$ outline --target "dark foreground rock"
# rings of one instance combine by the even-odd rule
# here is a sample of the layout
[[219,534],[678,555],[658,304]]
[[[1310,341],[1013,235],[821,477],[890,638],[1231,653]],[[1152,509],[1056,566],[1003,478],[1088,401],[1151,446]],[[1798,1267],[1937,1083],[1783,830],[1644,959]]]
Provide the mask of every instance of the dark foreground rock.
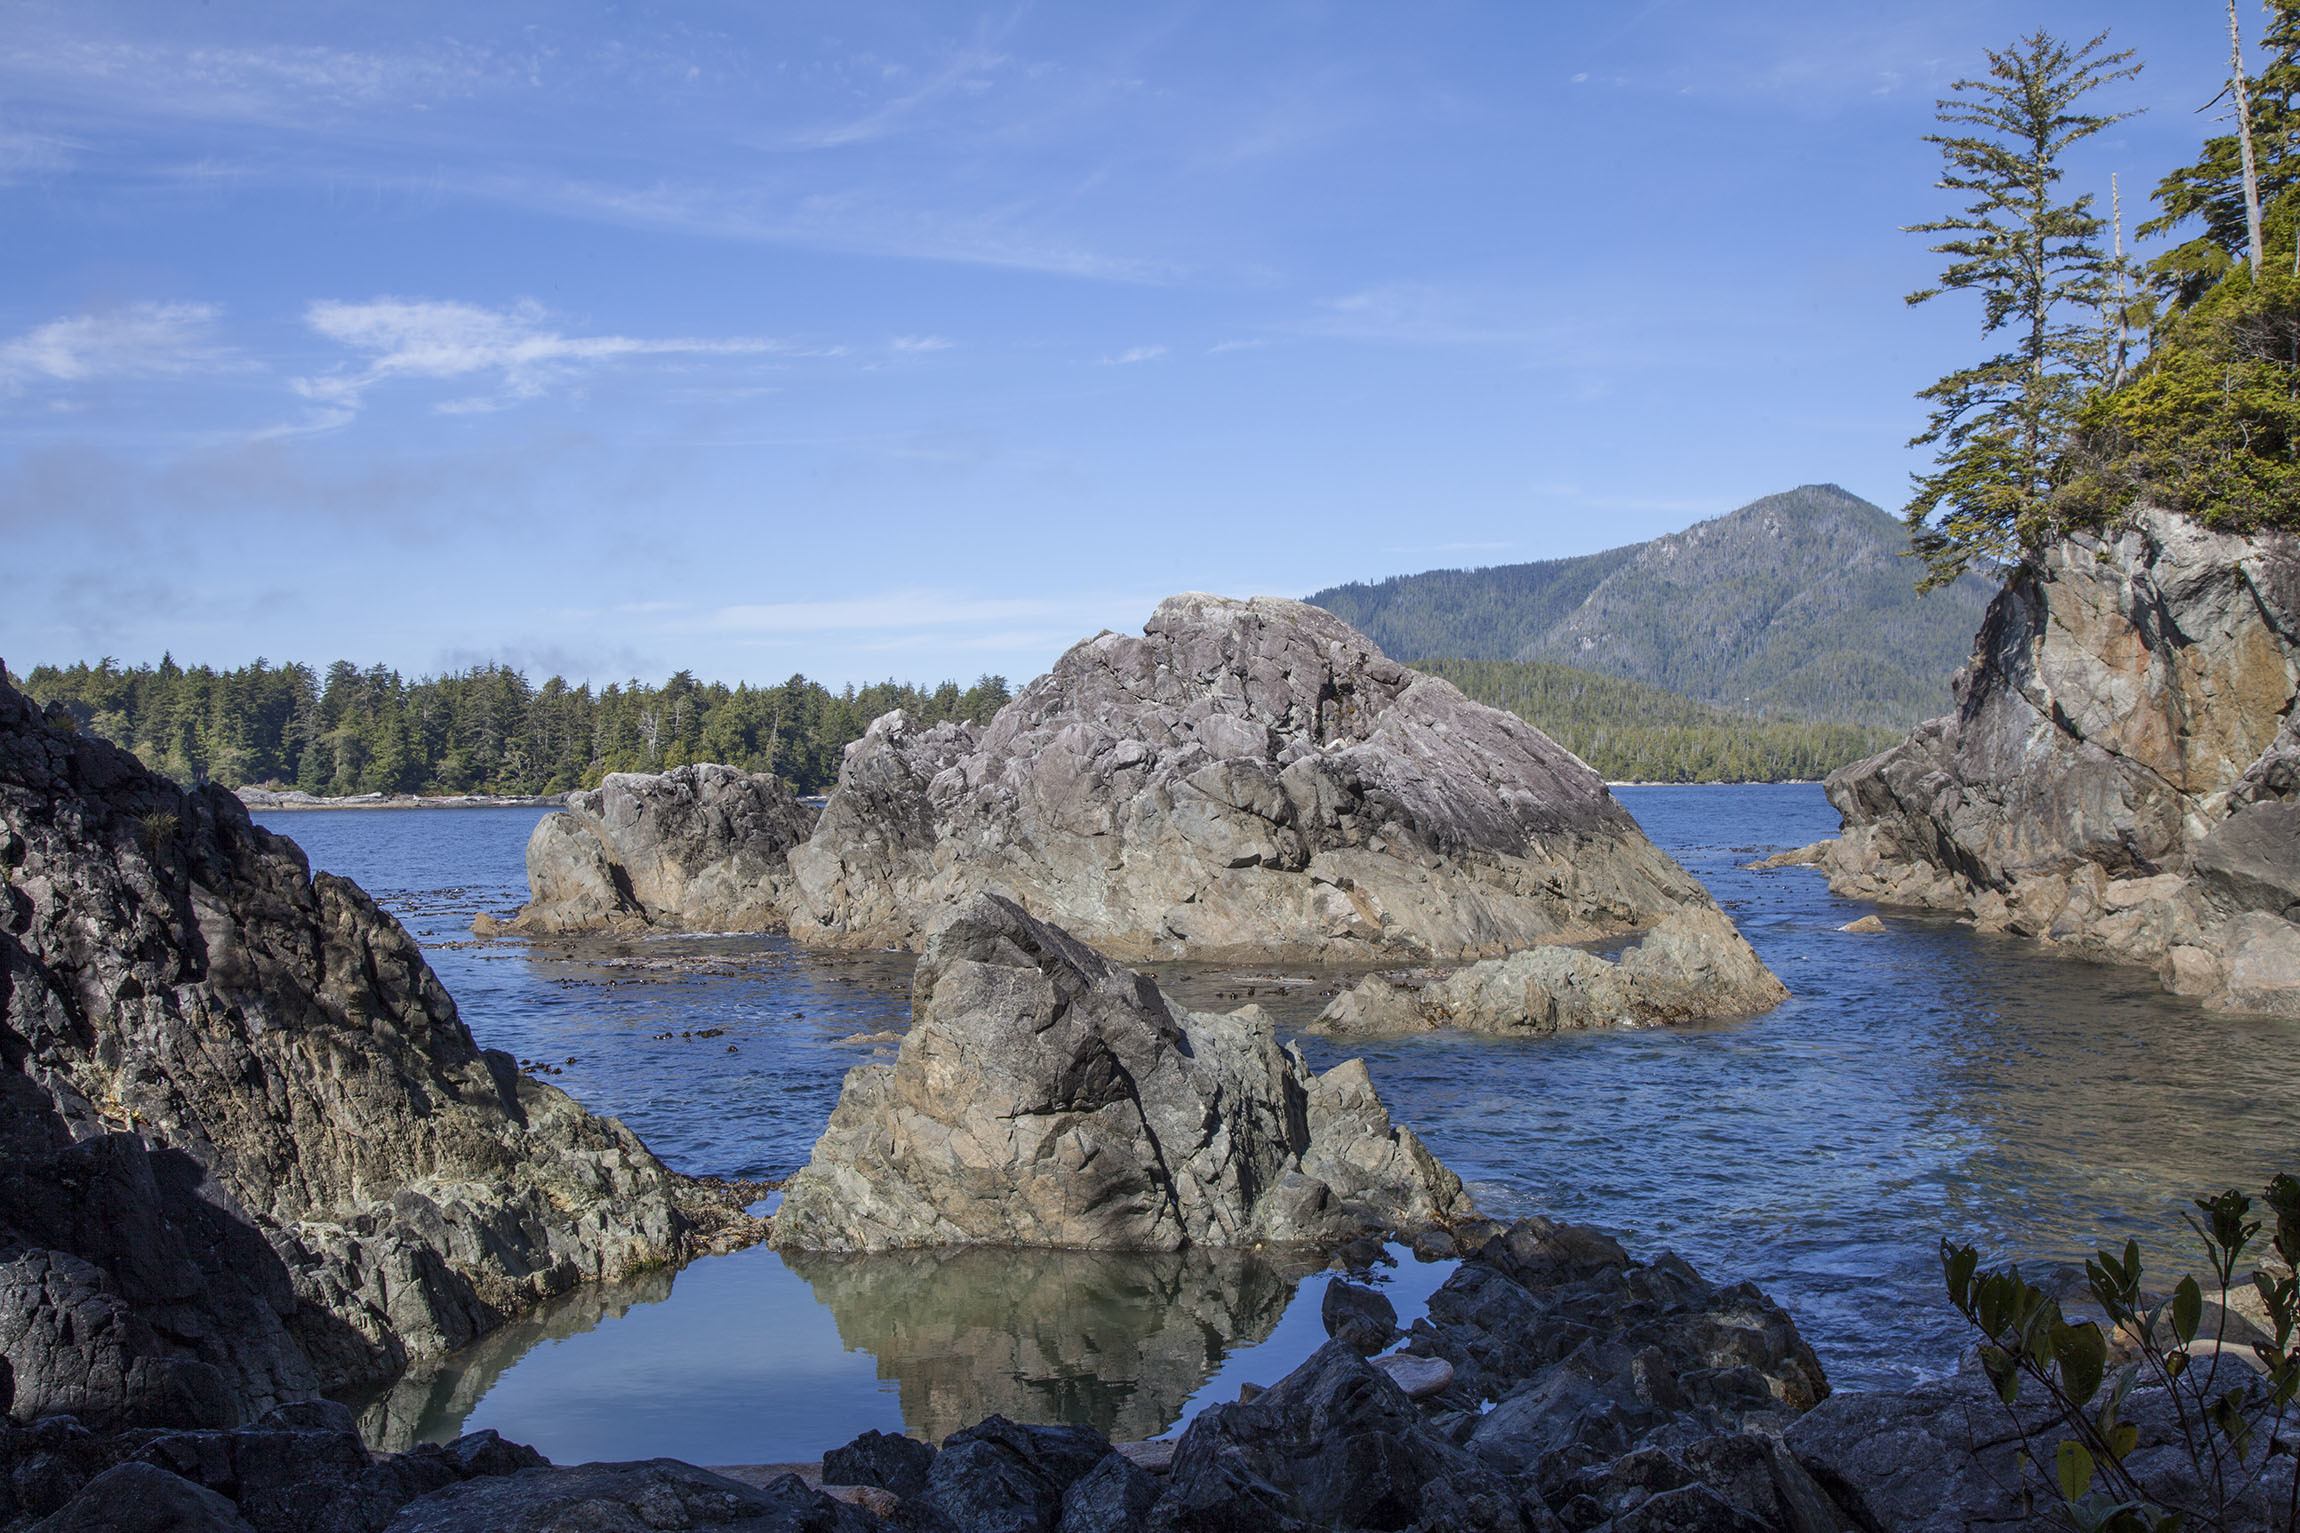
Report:
[[2300,588],[2300,538],[2281,532],[2242,538],[2209,532],[2179,518],[2145,510],[2114,537],[2071,537],[2016,573],[1991,606],[1957,690],[1957,712],[1919,727],[1901,746],[1832,774],[1827,792],[1845,819],[1843,836],[1795,855],[1826,870],[1836,891],[1886,903],[1960,911],[1981,926],[2039,939],[2088,958],[2152,966],[2164,987],[2215,1008],[2300,1016]]
[[525,849],[530,898],[510,926],[529,933],[561,933],[650,926],[696,931],[761,931],[781,929],[787,896],[787,855],[812,832],[816,815],[777,777],[700,763],[657,774],[609,774],[598,789],[568,795],[565,810],[539,820]]
[[1170,1250],[1191,1246],[1335,1244],[1362,1234],[1448,1223],[1471,1212],[1461,1186],[1408,1129],[1393,1126],[1357,1060],[1316,1076],[1255,1010],[1221,1016],[1177,1010],[1148,978],[1121,967],[1006,899],[981,896],[935,936],[915,971],[913,1021],[893,1064],[854,1068],[808,1166],[788,1182],[771,1239],[781,1249],[841,1251],[976,1244]]
[[413,941],[353,883],[311,870],[294,843],[253,826],[240,802],[219,788],[185,793],[114,747],[50,724],[0,680],[0,1410],[19,1422],[63,1411],[94,1425],[230,1426],[283,1401],[390,1378],[413,1356],[457,1348],[553,1293],[680,1257],[745,1224],[727,1196],[669,1173],[632,1135],[476,1045]]
[[[797,1475],[744,1472],[750,1484],[671,1460],[555,1467],[489,1433],[399,1455],[367,1453],[327,1406],[295,1406],[240,1431],[95,1433],[65,1418],[0,1428],[0,1530],[163,1529],[171,1533],[629,1533],[644,1529],[738,1529],[754,1533],[1290,1533],[1956,1533],[2031,1525],[2023,1490],[2046,1494],[2040,1466],[2022,1459],[2016,1423],[1976,1372],[1887,1392],[1834,1395],[1789,1317],[1748,1284],[1714,1285],[1672,1255],[1639,1262],[1598,1232],[1533,1218],[1508,1227],[1464,1225],[1465,1257],[1411,1331],[1410,1357],[1447,1360],[1434,1389],[1401,1389],[1397,1358],[1370,1361],[1338,1338],[1250,1400],[1201,1411],[1163,1454],[1116,1448],[1098,1430],[988,1418],[931,1443],[872,1432],[825,1456],[819,1490]],[[2180,1425],[2157,1392],[2141,1388],[2124,1414],[2140,1433],[2131,1462],[2165,1496],[2188,1499]],[[2226,1525],[2234,1533],[2280,1526],[2281,1505],[2247,1492]],[[2025,1406],[2048,1468],[2055,1431]],[[2291,1468],[2285,1446],[2266,1479],[2280,1487]]]
[[1640,929],[1707,895],[1651,843],[1587,766],[1521,719],[1471,702],[1449,683],[1399,666],[1331,613],[1293,601],[1185,595],[1164,601],[1139,637],[1105,633],[1077,645],[979,731],[955,724],[924,731],[891,714],[850,747],[816,833],[792,854],[791,934],[806,944],[916,947],[975,893],[1000,893],[1121,959],[1455,961]]
[[1613,961],[1571,946],[1543,946],[1451,971],[1412,971],[1371,975],[1330,1003],[1309,1030],[1339,1037],[1379,1037],[1445,1028],[1500,1035],[1545,1033],[1603,1027],[1650,1027],[1751,1016],[1777,1006],[1789,993],[1720,910],[1696,906],[1666,917]]

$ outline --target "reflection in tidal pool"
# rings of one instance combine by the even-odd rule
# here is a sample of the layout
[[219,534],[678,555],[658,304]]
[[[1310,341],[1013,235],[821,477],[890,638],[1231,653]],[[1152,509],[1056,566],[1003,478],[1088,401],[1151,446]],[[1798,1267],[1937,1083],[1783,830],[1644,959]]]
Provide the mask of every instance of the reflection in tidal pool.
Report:
[[[1155,1436],[1179,1424],[1193,1399],[1216,1392],[1234,1399],[1239,1382],[1271,1383],[1324,1338],[1318,1311],[1327,1275],[1306,1258],[1253,1253],[1129,1253],[990,1250],[835,1257],[779,1254],[759,1248],[572,1295],[450,1358],[419,1367],[361,1411],[369,1443],[392,1450],[486,1426],[568,1461],[673,1455],[708,1463],[809,1460],[871,1428],[937,1439],[994,1411],[1020,1420],[1088,1423],[1120,1441]],[[1388,1279],[1403,1321],[1418,1315],[1452,1263],[1418,1265],[1396,1247]]]

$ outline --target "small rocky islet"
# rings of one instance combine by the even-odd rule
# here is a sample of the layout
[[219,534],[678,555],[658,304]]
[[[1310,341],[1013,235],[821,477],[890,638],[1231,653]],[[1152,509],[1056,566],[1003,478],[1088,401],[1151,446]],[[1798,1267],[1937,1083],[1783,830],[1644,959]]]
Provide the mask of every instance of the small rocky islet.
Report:
[[[371,1452],[327,1392],[391,1377],[410,1358],[468,1341],[567,1287],[759,1237],[740,1190],[678,1176],[624,1132],[476,1045],[413,943],[353,885],[318,874],[221,791],[182,792],[117,751],[50,723],[0,680],[4,1170],[0,1239],[0,1527],[238,1530],[743,1529],[1934,1529],[2021,1518],[2015,1445],[1971,1428],[1995,1399],[1972,1373],[1902,1391],[1834,1395],[1791,1318],[1750,1285],[1717,1286],[1666,1254],[1641,1263],[1600,1233],[1539,1219],[1493,1224],[1348,1064],[1314,1076],[1257,1013],[1187,1013],[1117,961],[1207,951],[1284,959],[1334,943],[1390,970],[1336,999],[1333,1030],[1644,1025],[1762,1009],[1779,989],[1728,922],[1569,755],[1281,602],[1170,601],[1142,640],[1090,639],[981,733],[885,721],[855,747],[821,817],[724,768],[609,784],[550,833],[527,929],[788,924],[801,941],[921,947],[914,1023],[892,1063],[860,1066],[776,1221],[775,1243],[821,1261],[872,1248],[1028,1243],[1158,1251],[1282,1240],[1361,1266],[1395,1233],[1461,1259],[1395,1354],[1381,1307],[1330,1289],[1329,1343],[1269,1388],[1191,1419],[1168,1451],[994,1417],[927,1444],[869,1434],[806,1474],[718,1473],[671,1461],[557,1467],[486,1432],[397,1455]],[[2292,790],[2272,737],[2214,801],[2255,840]],[[2129,1410],[2144,1455],[2173,1456],[2176,1424],[2145,1389]],[[2018,656],[1983,637],[1963,706]],[[2209,954],[2236,976],[2258,921]],[[2217,924],[2292,914],[2261,895]],[[1614,959],[1573,944],[1645,934]]]

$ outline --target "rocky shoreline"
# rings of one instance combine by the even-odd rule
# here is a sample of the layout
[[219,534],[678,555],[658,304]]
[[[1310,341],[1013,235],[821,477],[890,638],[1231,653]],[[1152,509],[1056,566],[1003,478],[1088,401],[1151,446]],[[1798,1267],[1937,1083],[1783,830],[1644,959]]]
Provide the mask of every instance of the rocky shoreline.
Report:
[[1845,821],[1842,835],[1771,861],[1820,867],[1836,892],[1884,904],[1953,911],[1982,928],[2032,939],[2089,959],[2151,968],[2164,988],[2218,1010],[2300,1017],[2300,617],[2300,536],[2216,534],[2170,514],[2145,509],[2113,535],[2070,537],[2016,573],[1989,608],[1971,662],[1957,680],[1957,712],[1920,726],[1901,746],[1831,774],[1826,790]]
[[296,790],[243,787],[232,791],[243,805],[256,813],[346,810],[504,808],[561,808],[570,795],[456,795],[434,796],[375,793],[343,796],[318,796]]

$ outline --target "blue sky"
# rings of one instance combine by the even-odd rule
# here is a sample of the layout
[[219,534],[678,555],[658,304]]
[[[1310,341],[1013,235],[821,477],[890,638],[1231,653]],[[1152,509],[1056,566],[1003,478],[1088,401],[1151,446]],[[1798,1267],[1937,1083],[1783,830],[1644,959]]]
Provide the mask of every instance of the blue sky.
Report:
[[2128,205],[2194,148],[2226,54],[2219,0],[2111,4],[1899,3],[1130,4],[281,4],[0,0],[0,654],[14,667],[88,657],[385,661],[417,672],[492,658],[599,679],[685,667],[723,679],[1031,676],[1082,634],[1137,626],[1163,593],[1302,593],[1345,578],[1575,554],[1656,535],[1796,483],[1828,479],[1896,507],[1913,466],[1914,390],[1976,351],[1972,307],[1900,303],[1933,269],[1907,224],[1943,210],[1926,133],[1934,96],[2024,29],[2114,30],[2150,67],[2115,103],[2149,110],[2088,147],[2076,184],[2123,176]]

